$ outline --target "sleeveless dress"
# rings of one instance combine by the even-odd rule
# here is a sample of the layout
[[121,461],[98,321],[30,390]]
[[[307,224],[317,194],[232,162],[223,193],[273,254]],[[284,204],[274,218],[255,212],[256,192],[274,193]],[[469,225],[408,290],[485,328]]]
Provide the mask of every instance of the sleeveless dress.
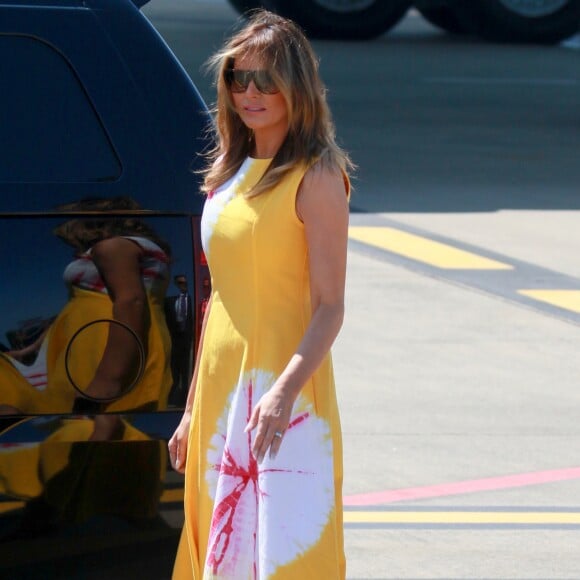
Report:
[[312,316],[305,230],[295,211],[296,194],[307,167],[298,167],[273,190],[249,199],[243,195],[262,177],[271,160],[247,158],[234,178],[208,197],[202,219],[202,239],[212,277],[212,296],[199,365],[196,395],[193,406],[185,476],[185,523],[174,569],[174,580],[267,580],[332,580],[345,578],[342,515],[342,453],[340,425],[330,353],[302,389],[294,405],[291,420],[275,460],[267,455],[259,465],[250,451],[256,430],[244,434],[252,409],[284,369],[300,343]]
[[[73,335],[80,328],[97,319],[113,319],[113,305],[105,284],[92,258],[92,251],[88,250],[69,264],[64,271],[63,278],[69,291],[69,300],[52,325],[48,338],[47,366],[48,376],[48,387],[42,394],[47,409],[40,409],[36,412],[69,411],[73,406],[76,393],[68,378],[66,370],[66,349]],[[106,411],[123,411],[139,409],[145,411],[165,409],[172,382],[170,363],[171,340],[165,319],[164,298],[169,279],[169,257],[156,243],[142,236],[122,236],[138,245],[142,251],[139,266],[140,276],[146,292],[149,314],[148,344],[146,350],[148,354],[140,380],[129,393],[106,405]],[[76,338],[75,343],[75,355],[69,362],[69,371],[81,385],[89,384],[105,350],[109,332],[108,324],[97,324]]]
[[[77,392],[71,384],[66,371],[66,349],[78,329],[95,320],[112,318],[113,306],[106,287],[92,258],[92,251],[88,250],[70,263],[64,271],[63,278],[69,293],[69,300],[52,323],[39,351],[33,371],[23,374],[23,366],[7,355],[0,355],[0,383],[4,386],[0,398],[0,404],[10,405],[27,414],[64,413],[71,412]],[[141,379],[132,391],[107,405],[107,411],[120,411],[138,409],[165,409],[172,380],[169,361],[171,342],[164,315],[164,298],[169,279],[169,258],[155,242],[140,236],[124,236],[137,244],[144,251],[140,263],[140,272],[148,302],[150,325],[147,348],[148,356]],[[89,383],[102,357],[108,337],[108,324],[98,324],[76,340],[77,355],[70,361],[69,369],[83,386]]]
[[[152,440],[123,420],[123,441],[139,441],[139,451],[128,458],[122,446],[94,445],[90,448],[86,444],[93,430],[93,420],[77,418],[71,421],[63,419],[60,426],[41,444],[0,446],[0,493],[19,499],[28,499],[46,495],[53,509],[68,521],[81,521],[97,514],[106,513],[132,518],[153,517],[157,512],[166,466],[166,446],[159,440]],[[65,368],[66,347],[78,329],[92,320],[112,318],[112,302],[89,250],[72,261],[65,269],[63,277],[70,294],[69,300],[53,322],[38,355],[38,366],[43,366],[47,384],[37,385],[20,373],[17,361],[0,353],[0,403],[12,406],[27,414],[69,413],[72,409],[76,392],[68,380]],[[168,395],[172,382],[169,360],[171,344],[164,313],[163,302],[169,279],[169,258],[155,242],[140,236],[124,236],[141,247],[140,273],[147,294],[150,322],[147,350],[149,354],[141,379],[132,391],[107,405],[107,411],[122,411],[143,408],[149,410],[166,408]],[[84,354],[72,361],[73,374],[87,384],[102,357],[108,334],[106,326],[101,324],[100,333],[94,332],[84,346]],[[113,498],[99,474],[112,469],[117,475],[118,494]],[[150,469],[142,470],[145,463]]]

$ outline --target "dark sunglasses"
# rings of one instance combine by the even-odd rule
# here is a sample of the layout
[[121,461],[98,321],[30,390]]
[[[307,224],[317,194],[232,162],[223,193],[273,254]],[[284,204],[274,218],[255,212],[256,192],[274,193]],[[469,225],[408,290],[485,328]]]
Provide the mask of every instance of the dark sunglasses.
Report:
[[225,69],[225,81],[230,90],[235,93],[242,93],[246,91],[252,80],[258,91],[264,94],[273,94],[279,92],[278,88],[268,70],[253,70]]

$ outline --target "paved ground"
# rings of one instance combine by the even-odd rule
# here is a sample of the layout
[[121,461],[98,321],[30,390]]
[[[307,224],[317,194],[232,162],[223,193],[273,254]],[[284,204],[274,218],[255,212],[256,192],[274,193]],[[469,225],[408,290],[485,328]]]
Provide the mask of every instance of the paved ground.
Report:
[[[578,407],[577,327],[499,299],[412,272],[352,250],[350,258],[347,323],[335,351],[344,426],[347,503],[359,503],[358,509],[379,512],[386,508],[391,518],[388,522],[372,524],[372,516],[359,528],[346,524],[349,578],[470,578],[532,579],[580,578],[579,533],[580,489]],[[576,522],[567,530],[566,513],[549,522],[545,510],[561,513],[574,510]],[[537,513],[531,524],[519,523],[521,513]],[[400,509],[418,512],[413,520],[404,519]],[[467,524],[458,511],[475,510]],[[492,515],[488,512],[505,510],[513,515]]]

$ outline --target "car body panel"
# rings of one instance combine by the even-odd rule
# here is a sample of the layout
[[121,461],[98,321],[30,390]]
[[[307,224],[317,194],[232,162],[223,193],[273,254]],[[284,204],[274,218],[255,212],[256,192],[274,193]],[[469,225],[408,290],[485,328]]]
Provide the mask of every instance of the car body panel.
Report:
[[[200,218],[205,198],[199,192],[203,152],[209,147],[211,118],[200,95],[177,59],[137,7],[145,3],[126,0],[31,0],[25,4],[0,0],[0,72],[4,85],[0,97],[0,303],[0,553],[1,578],[36,577],[41,562],[42,577],[169,577],[181,526],[183,479],[169,468],[165,444],[178,423],[185,398],[204,307],[210,291],[209,274],[200,245]],[[187,279],[191,301],[178,330],[175,324],[176,273]],[[135,324],[126,321],[117,295],[134,284],[139,312]],[[90,391],[103,367],[119,371],[111,384],[122,385],[118,390]],[[188,354],[181,362],[171,357],[179,342]],[[110,239],[121,245],[105,252]]]

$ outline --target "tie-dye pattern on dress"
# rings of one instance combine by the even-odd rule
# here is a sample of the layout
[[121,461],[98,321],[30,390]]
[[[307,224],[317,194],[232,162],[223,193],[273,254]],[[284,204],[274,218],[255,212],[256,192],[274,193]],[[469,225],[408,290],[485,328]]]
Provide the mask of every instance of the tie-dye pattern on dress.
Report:
[[202,239],[212,276],[212,298],[201,355],[186,466],[185,505],[186,520],[174,570],[174,580],[286,580],[344,579],[345,575],[342,530],[342,455],[340,427],[330,354],[303,388],[294,405],[291,420],[277,457],[258,464],[250,451],[255,431],[249,434],[244,431],[255,403],[267,392],[295,352],[312,317],[305,229],[295,212],[296,193],[307,168],[297,168],[273,190],[249,199],[244,195],[263,175],[271,160],[247,158],[234,178],[208,197],[202,220]]

